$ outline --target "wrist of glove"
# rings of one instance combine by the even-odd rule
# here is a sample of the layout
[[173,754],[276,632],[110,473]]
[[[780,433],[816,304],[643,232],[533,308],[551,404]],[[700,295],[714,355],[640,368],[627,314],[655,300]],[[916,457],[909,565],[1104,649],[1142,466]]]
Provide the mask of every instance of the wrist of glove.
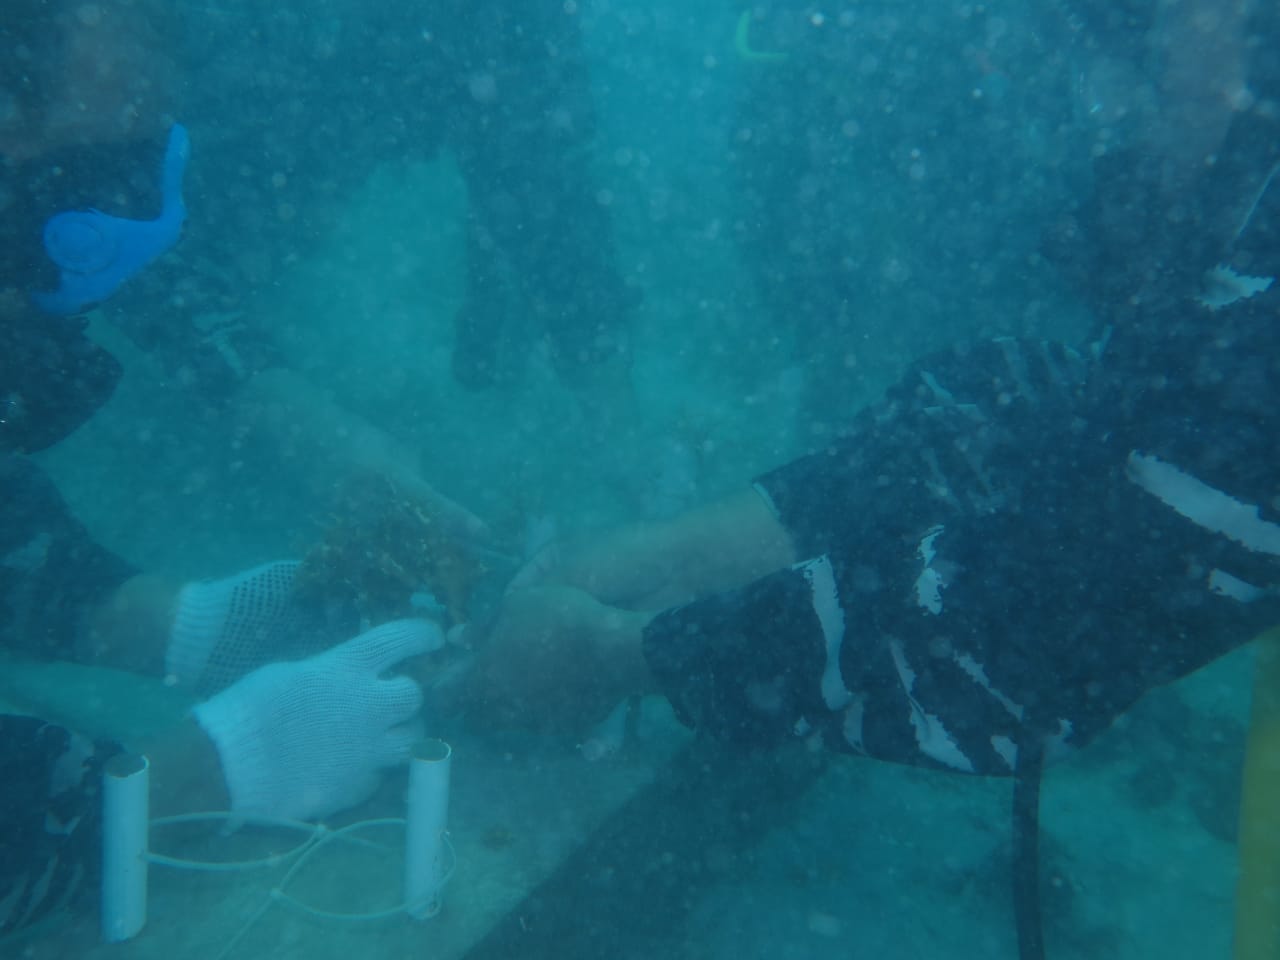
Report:
[[199,581],[186,584],[179,593],[165,656],[165,674],[176,682],[209,692],[223,687],[267,661],[271,647],[289,627],[294,614],[292,596],[299,562],[283,561],[264,564],[220,580]]
[[233,812],[305,820],[321,819],[366,800],[376,788],[384,769],[404,762],[420,732],[414,718],[423,702],[418,685],[407,677],[386,677],[386,672],[405,659],[440,647],[444,641],[438,626],[426,620],[405,620],[384,624],[322,654],[301,661],[276,663],[260,668],[195,708],[195,718],[218,750]]

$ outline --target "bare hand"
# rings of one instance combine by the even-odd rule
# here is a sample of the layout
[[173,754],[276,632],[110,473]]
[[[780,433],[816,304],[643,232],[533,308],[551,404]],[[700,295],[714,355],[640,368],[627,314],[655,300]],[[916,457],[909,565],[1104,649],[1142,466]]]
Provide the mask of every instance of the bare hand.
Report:
[[620,698],[649,686],[640,646],[640,634],[650,615],[606,606],[581,589],[563,586],[543,586],[509,591],[488,634],[474,639],[478,659],[468,685],[468,708],[491,721],[547,731],[581,733],[607,714]]

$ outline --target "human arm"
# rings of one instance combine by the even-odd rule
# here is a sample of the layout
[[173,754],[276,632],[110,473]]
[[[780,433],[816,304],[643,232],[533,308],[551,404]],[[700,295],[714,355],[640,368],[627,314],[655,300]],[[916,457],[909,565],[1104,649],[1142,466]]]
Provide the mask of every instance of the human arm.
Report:
[[795,552],[787,532],[765,498],[756,489],[747,489],[666,520],[626,525],[597,538],[572,545],[552,544],[536,556],[512,581],[511,592],[552,584],[579,589],[606,605],[632,611],[654,611],[684,603],[697,596],[730,589],[795,561]]
[[399,672],[402,663],[438,647],[443,642],[438,627],[426,621],[395,621],[373,629],[331,649],[304,660],[267,664],[194,707],[190,715],[135,747],[150,757],[157,810],[228,809],[235,813],[307,820],[324,818],[363,801],[373,791],[384,770],[405,760],[413,743],[421,734],[415,718],[423,700],[419,686]]
[[124,580],[88,610],[85,627],[64,652],[70,659],[87,664],[165,678],[169,683],[205,693],[214,692],[273,659],[314,652],[339,638],[315,635],[308,644],[299,645],[300,614],[293,597],[298,562],[276,560],[218,579],[179,583],[152,574],[137,574]]
[[[206,696],[191,719],[176,720],[155,738],[129,746],[153,754],[158,808],[209,807],[229,793],[233,810],[320,817],[360,799],[382,768],[401,759],[415,730],[409,720],[421,701],[417,686],[410,679],[382,677],[394,664],[441,643],[438,628],[426,624],[386,625],[308,659],[301,658],[342,638],[309,631],[291,607],[294,562],[269,564],[217,581],[177,585],[136,573],[129,565],[96,544],[68,512],[53,487],[33,463],[25,458],[2,458],[0,472],[12,516],[0,535],[0,546],[9,562],[0,566],[0,602],[11,614],[2,625],[4,641],[16,651],[148,674]],[[334,753],[332,745],[346,741],[348,752]]]
[[641,651],[641,635],[651,613],[608,606],[578,587],[550,584],[511,591],[504,599],[495,619],[482,636],[475,638],[476,660],[459,686],[431,694],[436,707],[461,711],[488,724],[513,725],[550,732],[581,733],[605,716],[621,698],[653,688]]
[[[478,675],[498,677],[491,687],[534,713],[557,714],[556,695],[581,704],[584,689],[600,671],[578,669],[592,658],[583,654],[590,618],[603,623],[610,607],[652,614],[684,606],[694,621],[704,612],[718,625],[706,635],[734,632],[743,637],[751,615],[738,624],[727,612],[754,608],[748,594],[784,586],[788,601],[781,606],[759,598],[776,616],[784,606],[804,615],[795,598],[809,594],[799,573],[785,574],[798,558],[819,556],[838,542],[865,549],[871,566],[891,537],[913,529],[911,497],[933,498],[939,488],[921,481],[920,442],[904,428],[910,415],[934,433],[931,440],[952,462],[934,462],[935,469],[960,471],[974,497],[988,496],[975,460],[965,460],[948,441],[972,423],[966,397],[955,398],[926,365],[913,370],[890,399],[864,414],[849,438],[762,477],[755,486],[725,500],[659,524],[631,526],[587,544],[543,551],[514,581],[488,635],[477,640]],[[983,356],[982,374],[965,374],[994,396],[1017,393],[1004,348],[989,344]],[[1077,382],[1070,375],[1084,361],[1070,353],[1045,351],[1038,357],[1044,370],[1052,364],[1065,385]],[[560,605],[561,595],[523,593],[531,586],[566,588],[588,594],[605,610],[579,603]],[[661,634],[664,624],[678,645],[683,626],[670,613],[659,616],[649,635]],[[971,357],[956,350],[945,358],[947,367],[967,371]],[[582,681],[571,685],[539,684],[535,678],[567,674]],[[788,619],[770,619],[779,639],[795,635]],[[641,667],[626,672],[652,686],[648,663],[640,657]],[[484,703],[494,700],[481,689],[476,694]],[[556,627],[557,616],[569,622]],[[538,625],[526,631],[525,620]]]
[[90,611],[84,634],[74,646],[74,659],[87,664],[154,676],[164,676],[165,654],[172,638],[173,621],[182,586],[161,576],[139,573],[124,581]]
[[159,817],[201,810],[230,810],[230,801],[217,748],[193,717],[188,715],[174,720],[172,725],[154,732],[129,746],[149,759],[150,805],[152,815]]
[[458,707],[493,722],[520,723],[537,728],[580,732],[601,718],[622,697],[654,687],[641,651],[641,634],[656,610],[691,601],[695,596],[733,589],[793,560],[789,539],[764,498],[751,488],[666,521],[624,526],[597,539],[566,547],[554,543],[535,557],[514,579],[492,621],[468,632],[477,650],[476,662],[465,683],[454,691]]
[[[424,622],[398,622],[379,627],[310,660],[266,666],[196,708],[194,712],[129,744],[128,749],[144,754],[149,760],[149,809],[153,818],[198,811],[227,811],[244,818],[322,819],[368,798],[386,767],[403,763],[419,733],[413,717],[422,699],[416,684],[404,676],[387,676],[404,659],[421,653],[440,641],[438,632]],[[70,898],[101,861],[102,777],[112,758],[126,748],[107,739],[93,741],[44,718],[11,712],[0,710],[0,764],[6,772],[0,815],[0,835],[6,855],[0,863],[0,899],[15,909],[0,911],[0,937],[34,921]]]
[[1070,746],[1086,743],[1151,688],[1192,672],[1280,619],[1280,530],[1274,438],[1280,430],[1275,340],[1278,300],[1273,293],[1214,311],[1194,303],[1143,313],[1141,326],[1121,332],[1104,368],[1068,391],[1052,354],[1009,343],[977,349],[959,366],[931,358],[912,372],[938,406],[913,405],[901,383],[842,448],[786,467],[762,481],[801,547],[818,553],[816,559],[752,585],[734,598],[707,598],[659,616],[645,632],[645,658],[683,719],[714,735],[757,743],[788,736],[818,736],[830,746],[903,762],[993,774],[1011,772],[1018,743],[1028,736]]
[[[385,627],[306,660],[298,640],[310,643],[310,653],[341,638],[310,634],[291,617],[288,603],[294,563],[269,564],[223,580],[176,586],[134,574],[129,566],[97,546],[61,508],[49,482],[27,460],[0,461],[0,467],[11,467],[6,488],[16,512],[0,541],[11,563],[0,567],[0,599],[11,613],[3,625],[15,651],[149,674],[210,697],[197,707],[196,720],[176,721],[152,742],[130,745],[158,753],[155,776],[160,797],[182,797],[206,807],[226,773],[231,779],[233,805],[253,807],[262,791],[251,784],[271,781],[274,768],[288,763],[322,771],[334,761],[323,742],[313,765],[305,761],[320,736],[334,743],[335,735],[321,732],[337,718],[345,724],[340,733],[356,731],[357,749],[340,759],[346,774],[336,779],[356,784],[389,761],[409,731],[407,727],[388,740],[390,728],[400,727],[417,706],[417,688],[409,681],[383,681],[380,675],[393,661],[386,655],[361,658],[362,651],[388,649],[408,657],[438,643],[438,629]],[[258,769],[247,772],[241,758],[259,758]],[[262,664],[292,656],[290,663]],[[248,785],[237,795],[235,781]],[[363,698],[353,696],[362,685]]]
[[[1251,389],[1176,361],[1183,348],[1226,372],[1274,362],[1274,351],[1249,347],[1246,333],[1274,331],[1265,313],[1209,346],[1182,331],[1206,317],[1153,316],[1146,350],[1125,349],[1103,380],[1089,354],[1046,344],[1001,340],[946,352],[916,365],[883,402],[861,414],[848,438],[759,480],[806,563],[658,614],[641,629],[644,670],[687,722],[714,735],[756,742],[819,733],[830,745],[892,759],[984,772],[1008,772],[1013,748],[1025,731],[1083,742],[1153,685],[1199,666],[1250,634],[1250,621],[1269,615],[1267,603],[1241,604],[1241,597],[1274,598],[1276,592],[1235,590],[1220,569],[1247,586],[1275,581],[1266,558],[1236,551],[1158,494],[1176,475],[1163,465],[1176,460],[1221,491],[1266,510],[1273,458],[1266,440],[1277,412],[1258,390],[1275,378],[1248,376]],[[1208,414],[1223,429],[1216,444],[1205,445],[1201,419]],[[561,660],[544,645],[539,669],[555,672]]]

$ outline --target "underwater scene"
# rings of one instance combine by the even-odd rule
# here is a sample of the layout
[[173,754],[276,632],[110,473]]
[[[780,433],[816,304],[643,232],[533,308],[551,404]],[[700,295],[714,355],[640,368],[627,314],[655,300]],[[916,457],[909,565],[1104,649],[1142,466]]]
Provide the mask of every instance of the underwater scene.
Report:
[[0,39],[0,958],[307,958],[994,958],[1280,958],[1280,286],[1280,7],[1262,0],[650,0],[4,0]]

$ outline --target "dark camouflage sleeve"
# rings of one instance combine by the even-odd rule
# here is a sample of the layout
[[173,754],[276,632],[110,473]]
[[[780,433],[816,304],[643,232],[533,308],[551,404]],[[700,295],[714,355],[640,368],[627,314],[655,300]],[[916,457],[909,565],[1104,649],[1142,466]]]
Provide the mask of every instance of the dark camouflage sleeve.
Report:
[[758,479],[758,485],[808,560],[727,596],[708,598],[658,616],[645,633],[645,656],[682,717],[707,732],[758,741],[771,737],[821,735],[830,745],[886,759],[985,774],[1010,773],[1024,734],[1064,747],[1085,743],[1150,688],[1189,673],[1280,620],[1280,468],[1273,447],[1280,425],[1277,297],[1267,294],[1215,311],[1198,304],[1150,320],[1143,337],[1115,341],[1099,355],[1036,342],[999,340],[937,355],[917,364],[881,404],[867,410],[838,444]]

